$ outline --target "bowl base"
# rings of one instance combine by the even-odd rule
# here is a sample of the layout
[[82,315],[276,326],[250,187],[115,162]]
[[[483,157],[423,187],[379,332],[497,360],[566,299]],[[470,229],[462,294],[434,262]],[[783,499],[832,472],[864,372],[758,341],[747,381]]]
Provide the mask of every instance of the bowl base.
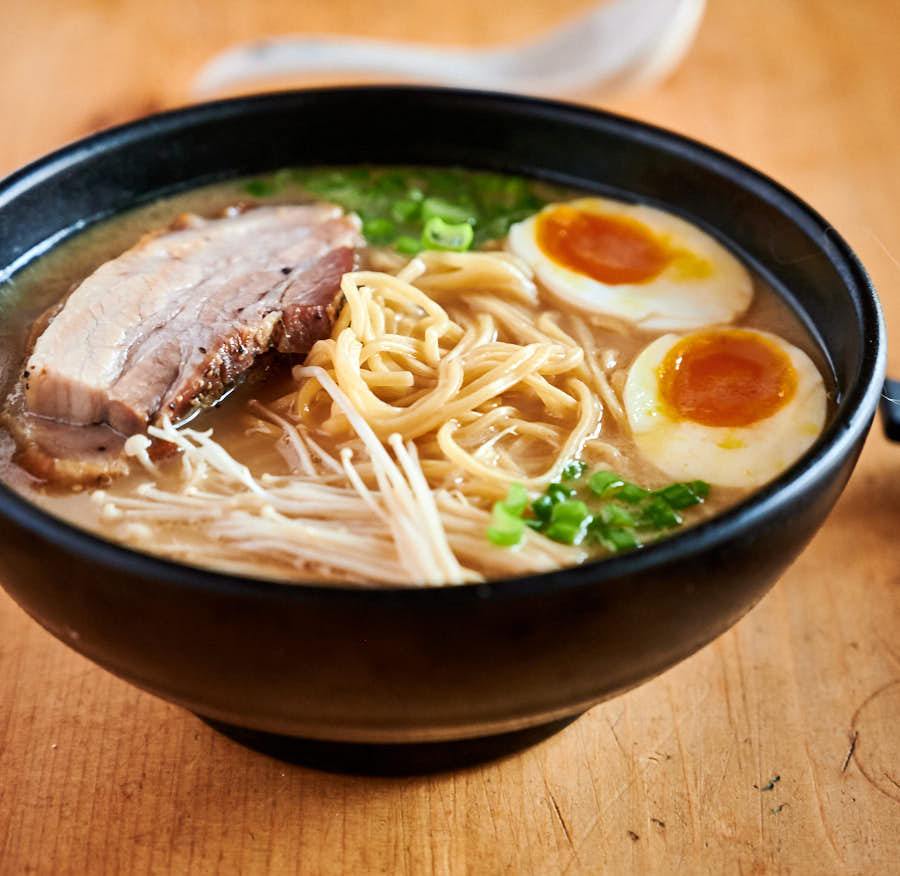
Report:
[[230,739],[253,750],[292,764],[338,773],[371,776],[404,776],[433,773],[471,766],[513,754],[540,742],[563,729],[581,715],[577,714],[533,727],[505,733],[468,739],[434,742],[390,743],[361,743],[328,741],[295,737],[244,728],[198,715],[203,722]]

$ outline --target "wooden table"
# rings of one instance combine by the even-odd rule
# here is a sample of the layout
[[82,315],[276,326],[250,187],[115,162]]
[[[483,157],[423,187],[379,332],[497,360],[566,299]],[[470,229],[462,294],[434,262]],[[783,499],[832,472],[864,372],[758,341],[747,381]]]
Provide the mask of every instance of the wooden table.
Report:
[[[288,765],[242,748],[187,714],[112,677],[58,643],[0,594],[0,873],[22,873],[561,873],[900,873],[900,447],[890,446],[876,427],[843,498],[817,538],[765,600],[730,632],[665,675],[590,712],[549,741],[504,760],[452,773],[401,779],[359,778]],[[711,0],[698,41],[680,71],[650,93],[610,101],[612,108],[682,131],[735,154],[787,184],[829,217],[858,251],[882,293],[889,327],[900,332],[900,55],[896,47],[900,10],[896,0]],[[189,100],[187,83],[208,55],[238,40],[280,32],[344,32],[446,42],[487,43],[525,37],[587,5],[573,0],[487,4],[474,0],[421,0],[413,7],[390,0],[333,0],[329,3],[139,0],[4,0],[0,23],[0,171],[5,172],[90,130]],[[892,352],[888,367],[900,376],[900,354]]]

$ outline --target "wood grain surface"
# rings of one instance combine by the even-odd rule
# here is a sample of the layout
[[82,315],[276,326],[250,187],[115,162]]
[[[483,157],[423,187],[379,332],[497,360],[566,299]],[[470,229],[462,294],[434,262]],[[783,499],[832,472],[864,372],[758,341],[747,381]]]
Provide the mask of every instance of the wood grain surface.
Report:
[[[286,764],[241,747],[175,707],[135,690],[63,647],[0,593],[0,873],[472,873],[898,873],[900,865],[900,446],[889,446],[876,426],[843,498],[816,539],[763,602],[727,634],[662,677],[592,710],[554,737],[522,753],[476,767],[422,777],[378,779],[342,775]],[[605,106],[687,133],[737,155],[797,191],[833,222],[859,252],[883,296],[889,330],[900,333],[900,51],[900,5],[894,0],[711,0],[698,41],[679,71],[649,93],[607,100]],[[340,32],[448,43],[483,44],[526,37],[586,6],[573,0],[520,0],[515,4],[435,0],[349,0],[268,2],[177,0],[3,0],[0,21],[0,173],[95,129],[190,100],[188,84],[208,55],[240,39],[287,32]],[[893,350],[888,367],[900,377],[900,350]]]

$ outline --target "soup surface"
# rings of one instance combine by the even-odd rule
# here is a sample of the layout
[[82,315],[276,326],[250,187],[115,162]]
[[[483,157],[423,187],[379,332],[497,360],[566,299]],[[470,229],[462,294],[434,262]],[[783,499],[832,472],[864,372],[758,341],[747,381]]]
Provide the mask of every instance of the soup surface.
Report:
[[641,547],[722,511],[785,469],[807,449],[823,428],[828,408],[822,356],[786,304],[703,231],[666,212],[494,174],[426,168],[341,168],[283,171],[269,178],[221,183],[160,201],[94,226],[48,252],[8,281],[1,303],[3,395],[12,399],[28,385],[27,361],[47,312],[105,263],[185,213],[210,218],[263,206],[325,201],[359,215],[365,242],[340,282],[343,304],[329,333],[304,357],[263,354],[217,398],[206,398],[174,426],[161,411],[124,443],[122,474],[71,484],[57,483],[24,468],[15,404],[8,400],[2,442],[2,480],[44,508],[81,527],[136,548],[201,566],[285,580],[414,586],[460,583],[543,571]]

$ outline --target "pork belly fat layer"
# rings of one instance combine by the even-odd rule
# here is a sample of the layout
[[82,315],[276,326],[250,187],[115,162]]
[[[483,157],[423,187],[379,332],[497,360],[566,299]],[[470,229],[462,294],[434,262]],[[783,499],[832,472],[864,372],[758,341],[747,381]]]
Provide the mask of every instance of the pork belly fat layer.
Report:
[[26,409],[33,413],[76,425],[107,423],[126,436],[143,430],[158,412],[181,417],[199,397],[213,396],[249,366],[259,354],[275,347],[284,352],[306,353],[315,341],[329,334],[340,295],[340,275],[352,268],[354,248],[361,245],[358,221],[333,205],[261,207],[212,221],[190,216],[177,230],[147,236],[127,252],[100,267],[78,287],[38,339],[27,364]]

